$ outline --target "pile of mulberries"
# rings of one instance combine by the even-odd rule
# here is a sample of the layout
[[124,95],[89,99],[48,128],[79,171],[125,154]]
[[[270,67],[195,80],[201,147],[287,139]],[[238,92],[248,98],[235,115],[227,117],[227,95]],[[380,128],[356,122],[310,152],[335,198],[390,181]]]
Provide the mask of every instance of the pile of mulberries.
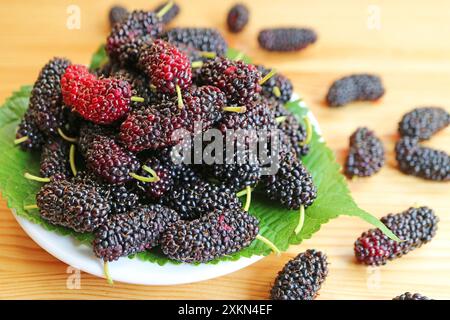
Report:
[[350,149],[347,158],[345,168],[345,173],[348,177],[352,177],[356,176],[361,177],[365,177],[370,176],[378,172],[384,164],[385,160],[385,152],[384,147],[380,139],[369,129],[364,127],[360,127],[350,136]]
[[435,214],[433,210],[427,207],[412,208],[397,214],[390,214],[382,218],[381,222],[387,226],[402,242],[397,242],[391,239],[387,236],[379,229],[372,229],[362,234],[356,241],[354,245],[355,256],[358,261],[367,265],[384,265],[390,260],[396,259],[425,244],[431,241],[435,235],[439,219]]
[[326,255],[319,251],[313,250],[307,250],[307,251],[298,255],[287,263],[279,273],[271,290],[270,297],[273,300],[311,300],[315,299],[320,289],[328,274],[328,264]]

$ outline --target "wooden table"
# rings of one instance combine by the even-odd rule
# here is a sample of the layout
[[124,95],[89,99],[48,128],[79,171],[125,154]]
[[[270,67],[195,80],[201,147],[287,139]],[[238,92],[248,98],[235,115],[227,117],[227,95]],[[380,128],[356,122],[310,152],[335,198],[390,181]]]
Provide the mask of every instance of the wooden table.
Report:
[[[393,150],[397,135],[397,123],[405,112],[419,105],[440,105],[450,110],[450,12],[450,3],[444,0],[415,2],[409,1],[356,0],[334,1],[278,1],[247,1],[251,11],[251,23],[240,35],[224,33],[231,46],[244,50],[258,62],[275,67],[290,77],[319,120],[329,145],[336,153],[339,162],[343,163],[350,134],[359,126],[367,125],[378,133],[387,147],[387,164],[377,176],[349,182],[354,197],[361,207],[380,217],[390,212],[399,212],[415,204],[428,205],[435,209],[441,220],[437,236],[430,244],[382,268],[372,269],[356,264],[353,259],[353,242],[369,225],[355,218],[342,217],[327,224],[312,239],[290,249],[280,257],[270,256],[245,269],[217,279],[189,285],[165,287],[138,286],[116,283],[114,287],[108,286],[104,280],[82,273],[81,290],[66,289],[67,266],[37,246],[18,225],[2,199],[0,206],[0,298],[61,299],[129,298],[150,299],[265,299],[276,272],[290,257],[309,248],[315,248],[327,252],[331,263],[329,276],[321,291],[320,299],[389,299],[406,291],[419,292],[437,299],[450,299],[450,183],[432,183],[401,174],[396,167]],[[30,1],[20,0],[0,4],[0,97],[2,101],[21,85],[33,83],[41,66],[52,56],[66,56],[75,62],[88,64],[92,53],[108,34],[107,10],[115,1],[76,1],[81,9],[81,30],[66,29],[67,7],[71,2],[51,0]],[[336,110],[329,109],[323,103],[324,96],[330,83],[339,76],[364,71],[381,74],[388,92],[381,102],[375,105],[360,103]],[[317,44],[301,53],[283,54],[266,53],[258,48],[256,38],[259,28],[280,25],[312,26],[320,35]],[[179,1],[183,10],[176,22],[182,26],[209,26],[224,30],[225,13],[234,1],[187,1]],[[429,145],[438,146],[450,153],[450,128],[437,135]],[[136,8],[152,8],[154,1],[125,1]]]

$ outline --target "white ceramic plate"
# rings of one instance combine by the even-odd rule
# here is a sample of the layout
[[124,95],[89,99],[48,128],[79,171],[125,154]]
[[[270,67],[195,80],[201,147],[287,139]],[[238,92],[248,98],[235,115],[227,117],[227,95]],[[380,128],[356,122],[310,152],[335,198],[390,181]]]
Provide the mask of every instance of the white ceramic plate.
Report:
[[[163,266],[153,263],[145,262],[138,259],[134,259],[122,258],[115,262],[109,264],[110,275],[114,281],[136,284],[147,285],[173,285],[197,282],[218,277],[232,273],[256,262],[263,258],[262,256],[254,256],[250,258],[241,258],[236,261],[225,261],[214,265],[210,264],[199,265],[181,264],[177,265],[167,264]],[[93,254],[91,247],[79,244],[76,240],[68,236],[63,236],[53,232],[46,230],[39,225],[33,223],[22,217],[17,216],[13,209],[14,216],[26,233],[41,247],[55,257],[65,263],[90,274],[100,277],[104,277],[102,261]],[[320,133],[317,121],[310,111],[308,116],[316,131]],[[293,98],[298,98],[297,94]]]

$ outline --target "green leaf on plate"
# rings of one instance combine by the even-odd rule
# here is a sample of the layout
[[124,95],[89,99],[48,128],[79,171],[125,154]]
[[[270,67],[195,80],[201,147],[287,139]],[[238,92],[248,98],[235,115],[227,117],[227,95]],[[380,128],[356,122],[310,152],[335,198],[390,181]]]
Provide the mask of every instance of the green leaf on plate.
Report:
[[[345,215],[358,217],[379,228],[389,236],[398,241],[397,237],[376,218],[358,207],[351,196],[344,177],[340,172],[340,166],[336,161],[333,153],[322,140],[317,131],[313,130],[310,153],[302,159],[305,165],[309,170],[318,189],[318,196],[313,205],[306,210],[304,225],[300,233],[296,235],[294,231],[299,219],[299,212],[285,209],[255,193],[253,199],[250,212],[260,220],[260,233],[274,243],[280,250],[285,251],[291,244],[298,244],[312,236],[324,224],[340,215]],[[80,234],[66,228],[52,225],[40,218],[37,210],[25,211],[22,206],[35,203],[35,196],[41,185],[23,178],[23,173],[27,171],[38,175],[39,169],[39,155],[22,151],[13,144],[16,129],[27,108],[31,90],[31,86],[25,86],[8,98],[0,110],[0,148],[2,152],[0,156],[0,190],[9,207],[14,210],[16,214],[42,226],[46,229],[60,234],[73,236],[82,243],[90,244],[92,240],[92,234]],[[254,241],[251,246],[235,254],[210,262],[216,263],[223,260],[236,260],[242,257],[250,257],[254,255],[266,255],[271,252],[269,248],[259,241]],[[177,263],[164,257],[158,248],[132,256],[143,260],[163,265],[168,262]],[[309,111],[301,100],[287,103],[286,108],[295,114],[301,121]],[[103,46],[94,54],[90,67],[95,68],[105,63],[107,59]],[[239,54],[236,50],[230,49],[228,53],[231,58]],[[243,56],[244,61],[249,61],[247,57]]]

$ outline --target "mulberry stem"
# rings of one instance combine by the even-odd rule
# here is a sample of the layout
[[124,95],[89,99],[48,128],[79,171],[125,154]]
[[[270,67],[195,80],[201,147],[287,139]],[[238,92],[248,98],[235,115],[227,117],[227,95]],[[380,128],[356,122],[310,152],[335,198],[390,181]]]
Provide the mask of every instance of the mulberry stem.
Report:
[[146,165],[143,165],[142,168],[144,170],[152,175],[152,177],[156,179],[155,182],[160,180],[160,179],[156,172],[151,168]]
[[77,142],[77,138],[67,136],[62,130],[61,128],[58,128],[57,131],[60,136],[65,140],[69,142],[73,143]]
[[134,173],[130,173],[130,176],[137,180],[147,183],[155,182],[159,180],[159,177],[147,177],[138,175]]
[[302,230],[304,223],[305,213],[305,209],[303,205],[302,206],[301,204],[300,209],[299,221],[294,231],[296,235]]
[[155,93],[156,91],[157,93],[157,87],[155,85],[151,84],[149,86],[151,91]]
[[111,277],[109,271],[109,264],[106,260],[104,263],[104,266],[103,270],[104,268],[103,272],[104,270],[104,275],[109,285],[114,285],[113,279]]
[[132,96],[130,99],[131,101],[136,102],[143,102],[146,100],[142,97],[136,96]]
[[228,112],[245,113],[247,110],[248,109],[244,106],[226,106],[222,108],[222,110]]
[[246,200],[243,210],[247,212],[249,211],[250,206],[251,202],[251,198],[252,190],[250,186],[247,186],[246,189]]
[[203,66],[203,62],[201,61],[194,61],[191,63],[191,67],[194,69],[197,68],[201,68]]
[[77,176],[77,172],[75,160],[75,154],[76,148],[74,144],[73,143],[70,147],[69,154],[69,161],[71,170],[73,175],[76,176]]
[[169,1],[166,5],[157,12],[156,15],[158,18],[162,18],[172,7],[174,5],[173,1]]
[[184,105],[181,93],[181,89],[180,89],[179,85],[176,85],[176,89],[178,105],[179,109],[183,109],[184,107]]
[[261,241],[265,244],[270,248],[272,249],[272,251],[278,255],[280,255],[280,251],[275,245],[275,244],[271,242],[271,241],[259,234],[255,238]]
[[264,76],[259,82],[260,85],[262,85],[266,82],[272,77],[276,74],[276,70],[274,69],[272,69],[269,73]]
[[272,90],[272,91],[275,96],[275,97],[279,98],[281,96],[281,92],[279,87],[278,86],[274,86]]
[[22,143],[28,140],[29,139],[28,136],[24,136],[20,138],[14,140],[14,144],[17,145]]
[[[236,197],[240,197],[246,195],[248,193],[248,189],[246,188],[236,193]],[[250,191],[253,191],[253,188],[250,188]]]
[[310,118],[306,116],[303,118],[305,123],[306,129],[306,137],[304,141],[299,144],[302,145],[306,145],[310,143],[312,136],[312,125],[309,119]]
[[35,204],[31,205],[27,205],[23,207],[25,211],[26,210],[32,210],[39,209],[39,207]]
[[37,176],[32,175],[26,172],[24,175],[25,178],[29,180],[37,181],[38,182],[47,183],[51,181],[50,178],[45,178]]
[[287,116],[278,116],[280,117],[276,117],[275,120],[277,124],[279,124],[283,122],[287,119]]
[[244,58],[244,54],[243,52],[239,52],[233,59],[233,61],[238,61],[242,60],[243,56]]
[[216,58],[217,54],[215,52],[201,51],[199,52],[200,56],[201,56],[205,58],[212,59]]

